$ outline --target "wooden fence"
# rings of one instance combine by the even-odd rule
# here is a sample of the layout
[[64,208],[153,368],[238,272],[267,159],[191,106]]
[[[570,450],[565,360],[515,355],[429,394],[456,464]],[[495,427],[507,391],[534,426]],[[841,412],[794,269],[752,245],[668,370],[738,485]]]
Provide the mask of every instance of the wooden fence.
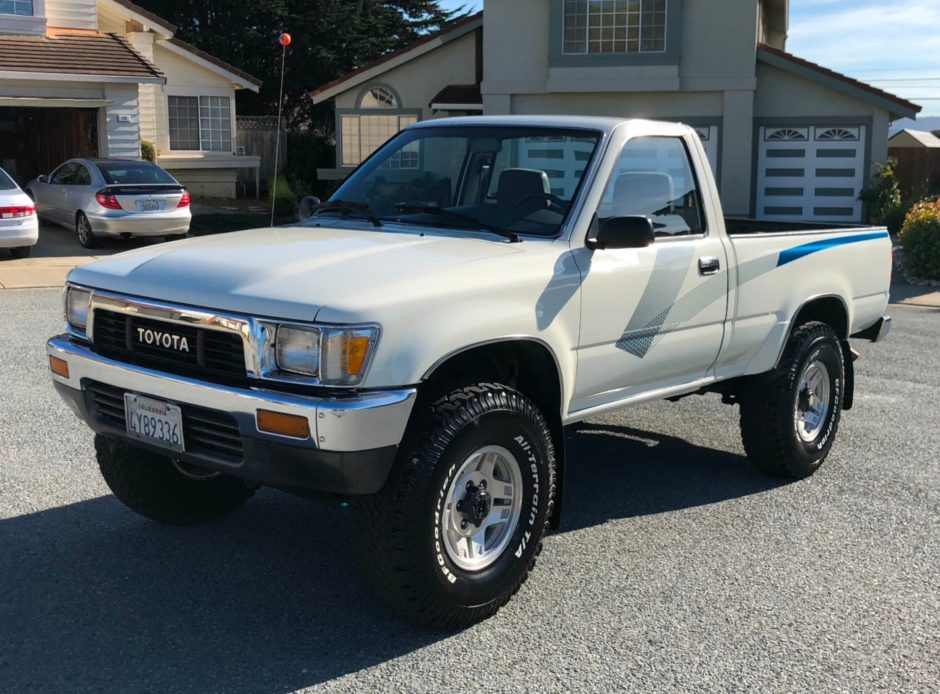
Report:
[[905,199],[916,200],[940,192],[940,149],[889,148],[889,156],[897,159],[896,173]]
[[[275,152],[277,136],[277,116],[236,116],[236,140],[239,153],[260,157],[260,179],[265,187],[275,174]],[[254,170],[240,169],[238,175],[238,187],[242,190],[254,190]],[[286,136],[284,129],[283,119],[280,142],[280,154],[278,158],[277,173],[283,173],[287,159]]]

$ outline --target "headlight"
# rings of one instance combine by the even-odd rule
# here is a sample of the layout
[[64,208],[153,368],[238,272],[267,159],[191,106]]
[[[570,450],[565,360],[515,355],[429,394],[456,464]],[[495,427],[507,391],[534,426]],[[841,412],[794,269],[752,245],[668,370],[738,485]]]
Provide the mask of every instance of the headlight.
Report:
[[322,327],[310,327],[293,324],[279,324],[268,328],[269,333],[275,335],[273,345],[263,349],[262,364],[267,363],[274,368],[261,368],[264,377],[276,380],[303,381],[325,385],[346,386],[358,385],[365,377],[378,336],[378,328],[373,326],[344,328]]
[[307,376],[317,376],[319,369],[320,330],[292,326],[278,325],[275,344],[275,356],[277,365],[280,370]]
[[91,296],[91,292],[87,290],[74,287],[68,287],[66,297],[66,318],[70,326],[79,332],[84,333],[87,327],[88,314]]
[[323,328],[321,335],[321,366],[320,381],[325,384],[336,385],[356,385],[364,379],[378,336],[378,329],[373,327],[365,328]]

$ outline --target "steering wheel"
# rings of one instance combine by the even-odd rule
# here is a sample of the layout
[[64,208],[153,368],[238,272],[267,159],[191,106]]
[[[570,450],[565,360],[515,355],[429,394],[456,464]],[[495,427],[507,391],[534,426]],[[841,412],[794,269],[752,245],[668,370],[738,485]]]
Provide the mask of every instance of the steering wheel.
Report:
[[561,214],[566,214],[568,207],[568,203],[556,195],[548,193],[543,193],[539,194],[533,194],[525,196],[519,199],[516,204],[522,206],[531,200],[541,200],[548,203],[547,207]]

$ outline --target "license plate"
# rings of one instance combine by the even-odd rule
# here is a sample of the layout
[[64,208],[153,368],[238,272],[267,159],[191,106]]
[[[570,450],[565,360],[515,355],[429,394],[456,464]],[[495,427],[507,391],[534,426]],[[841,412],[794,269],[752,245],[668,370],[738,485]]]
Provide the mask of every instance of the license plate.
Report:
[[124,395],[127,433],[132,438],[178,452],[184,452],[182,415],[180,407],[158,400],[130,393]]
[[149,212],[160,211],[163,206],[163,202],[156,200],[141,200],[136,202],[138,212]]

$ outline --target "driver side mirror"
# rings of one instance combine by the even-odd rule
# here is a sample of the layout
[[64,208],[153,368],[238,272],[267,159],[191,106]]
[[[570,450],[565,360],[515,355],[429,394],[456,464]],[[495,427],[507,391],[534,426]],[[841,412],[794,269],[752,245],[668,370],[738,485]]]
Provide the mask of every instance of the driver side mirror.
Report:
[[48,176],[43,174],[43,175],[38,176],[37,181],[38,183],[43,184],[47,184],[49,180]]
[[593,250],[607,250],[648,247],[655,242],[655,233],[653,223],[648,216],[630,216],[612,217],[604,220],[595,222],[586,240],[586,246]]
[[299,221],[303,221],[310,217],[316,207],[321,204],[321,200],[317,197],[313,196],[306,196],[300,200],[297,216]]

